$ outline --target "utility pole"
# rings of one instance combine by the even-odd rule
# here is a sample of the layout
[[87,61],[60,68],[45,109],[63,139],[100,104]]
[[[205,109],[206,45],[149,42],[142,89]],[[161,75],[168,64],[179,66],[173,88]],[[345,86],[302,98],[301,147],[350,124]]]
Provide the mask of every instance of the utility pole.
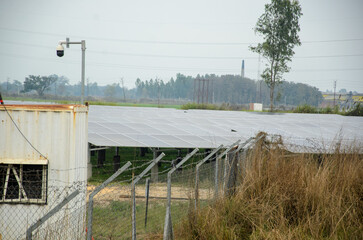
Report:
[[212,81],[212,104],[216,103],[215,102],[214,95],[214,78]]
[[208,92],[210,92],[210,81],[211,83],[210,79],[207,79],[207,104],[211,103],[210,102],[209,99],[212,97],[209,95],[212,95]]
[[196,100],[198,104],[208,104],[209,102],[209,98],[212,98],[211,101],[214,102],[214,92],[213,79],[212,82],[212,88],[213,92],[211,97],[209,93],[210,89],[210,79],[202,78],[198,77],[194,79],[194,94],[193,99],[195,103]]
[[200,90],[200,78],[198,78],[198,104],[199,104]]
[[197,94],[196,89],[196,77],[194,80],[194,89],[193,98],[193,102],[197,101],[196,100],[196,92]]
[[125,88],[124,85],[123,77],[121,77],[121,81],[120,79],[121,83],[123,92],[124,102],[126,102]]
[[336,91],[336,82],[337,82],[335,79],[334,84],[334,98],[333,105],[335,108],[335,101],[336,97],[335,99]]
[[[262,103],[261,94],[261,88],[260,73],[260,53],[259,55],[258,60],[258,64],[257,79],[257,85],[258,83],[257,87],[259,90],[258,89],[259,95],[258,97],[260,98],[258,99],[259,101],[257,102]],[[256,97],[257,99],[257,96]]]
[[202,79],[202,104],[206,103],[204,102],[205,94],[205,79]]
[[160,83],[158,77],[156,77],[155,80],[155,84],[157,84],[157,100],[158,98],[157,102],[159,108],[160,106]]
[[87,99],[88,101],[89,91],[89,78],[87,78],[87,92],[86,97],[87,95]]

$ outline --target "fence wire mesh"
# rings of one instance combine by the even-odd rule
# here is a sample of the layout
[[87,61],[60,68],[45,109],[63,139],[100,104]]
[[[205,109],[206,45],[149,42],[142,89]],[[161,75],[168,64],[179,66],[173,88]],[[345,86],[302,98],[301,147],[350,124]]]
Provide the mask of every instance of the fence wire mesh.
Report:
[[[64,207],[60,209],[43,224],[41,225],[32,232],[33,239],[84,239],[85,233],[85,217],[86,203],[85,199],[86,193],[86,182],[77,182],[69,186],[64,186],[60,185],[54,186],[47,186],[47,189],[43,189],[47,196],[44,202],[36,203],[36,201],[26,202],[26,205],[21,204],[28,199],[15,198],[0,205],[0,216],[3,216],[0,222],[0,232],[2,239],[26,239],[26,231],[41,218],[54,208],[71,193],[77,190],[79,191],[76,197],[67,203]],[[29,187],[26,191],[27,196],[31,196],[33,187]],[[38,191],[36,184],[34,187],[36,192]],[[14,187],[11,191],[14,193]]]
[[49,240],[68,239],[74,239],[76,240],[85,239],[86,235],[86,222],[85,215],[86,205],[81,206],[77,209],[77,200],[72,200],[69,204],[57,213],[41,227],[32,233],[32,240],[41,240],[45,239]]
[[[132,178],[122,181],[116,181],[110,184],[98,193],[94,198],[94,203],[92,225],[92,236],[96,239],[132,239],[132,180],[138,176],[132,173],[136,173],[141,168],[145,169],[152,161],[148,161],[141,165],[127,170],[123,173],[123,177],[128,176]],[[164,168],[159,168],[158,181],[151,181],[151,172],[146,173],[135,185],[136,233],[138,237],[142,239],[148,236],[162,232],[164,225],[167,203],[167,179],[168,173],[176,164],[181,159],[175,159],[171,160],[163,161]],[[195,183],[196,175],[195,166],[208,153],[198,153],[193,156],[172,174],[171,199],[171,211],[173,223],[178,223],[188,213],[188,209],[194,209],[195,205],[195,195],[196,189]],[[214,198],[215,156],[199,168],[199,176],[200,180],[199,189],[199,193],[200,205],[205,205]],[[88,188],[88,193],[93,191],[96,187],[90,185]]]
[[[131,180],[119,182],[114,182],[108,185],[95,196],[93,200],[92,236],[96,239],[123,239],[127,238],[128,234],[131,230],[131,188],[130,186]],[[95,186],[89,186],[88,191],[90,194],[95,188]]]
[[[168,188],[167,184],[168,174],[181,160],[180,156],[175,159],[161,160],[159,164],[157,181],[152,181],[151,171],[147,172],[135,185],[135,201],[132,196],[132,184],[140,173],[153,163],[153,159],[149,160],[132,161],[133,167],[126,170],[93,197],[93,212],[91,220],[93,239],[101,240],[124,239],[132,239],[133,225],[133,203],[135,203],[135,220],[134,228],[137,238],[142,239],[155,237],[161,239],[166,218]],[[225,151],[220,151],[202,163],[198,165],[210,152],[206,151],[195,154],[171,174],[171,201],[170,212],[173,225],[180,223],[185,218],[189,212],[209,205],[217,198],[225,195],[232,191],[237,181],[241,181],[247,164],[246,159],[246,149],[235,147],[224,155],[219,155]],[[0,214],[6,217],[6,213],[15,215],[22,221],[16,220],[6,221],[2,220],[0,228],[3,239],[25,239],[27,229],[19,226],[30,226],[46,214],[75,190],[80,190],[79,195],[68,203],[42,225],[33,232],[33,239],[86,239],[87,224],[86,207],[90,195],[102,182],[91,182],[86,186],[86,182],[78,182],[66,187],[61,184],[65,184],[57,180],[48,179],[46,204],[31,204],[27,206],[14,204],[0,205]],[[20,184],[17,189],[9,190],[11,194],[18,197],[17,201],[25,201]],[[108,172],[104,171],[103,174],[110,176],[114,173],[113,163],[103,163],[103,167],[107,168]],[[0,171],[5,182],[9,166],[4,166]],[[9,189],[17,184],[15,176],[10,179]],[[4,186],[0,191],[4,200],[4,190]],[[12,230],[5,231],[10,225]],[[20,168],[15,169],[20,173]]]

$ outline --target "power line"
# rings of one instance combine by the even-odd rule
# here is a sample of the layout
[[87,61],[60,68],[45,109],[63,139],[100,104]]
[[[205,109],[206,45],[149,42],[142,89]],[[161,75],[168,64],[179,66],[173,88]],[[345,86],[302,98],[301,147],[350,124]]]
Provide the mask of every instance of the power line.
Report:
[[357,41],[362,41],[363,39],[363,38],[354,38],[350,39],[344,39],[328,40],[323,40],[307,41],[302,41],[302,43],[323,43],[338,42],[342,42]]
[[343,57],[354,57],[363,56],[363,54],[342,54],[338,55],[324,55],[308,56],[298,56],[292,58],[294,59],[296,58],[299,59],[316,58],[326,58]]
[[34,146],[24,134],[20,129],[8,111],[4,103],[0,92],[0,102],[3,107],[5,111],[8,115],[14,125],[18,131],[30,146],[37,152],[45,159],[49,161],[49,159],[45,156],[35,147]]
[[[147,70],[158,70],[177,71],[181,71],[181,70],[185,71],[206,72],[208,71],[211,72],[237,73],[239,70],[238,68],[228,69],[205,68],[201,68],[195,67],[196,68],[176,67],[154,66],[130,65],[123,65],[111,63],[91,62],[87,62],[88,65],[103,67],[114,68],[134,69]],[[76,61],[68,61],[64,62],[58,61],[52,58],[47,58],[28,56],[16,54],[11,54],[0,52],[1,56],[7,56],[20,58],[32,60],[32,61],[37,60],[49,62],[61,63],[68,64],[76,64],[80,62]],[[332,69],[294,69],[289,72],[316,72],[323,71],[321,72],[328,71],[362,71],[363,68],[348,68],[344,69],[334,68]],[[250,69],[253,70],[255,69]]]
[[[182,45],[236,45],[234,46],[242,45],[246,45],[259,44],[256,42],[189,42],[167,41],[155,41],[147,40],[125,39],[121,39],[103,38],[86,36],[82,36],[72,35],[72,37],[80,38],[84,38],[92,40],[108,41],[117,42],[133,43],[138,44],[159,44]],[[67,34],[59,34],[34,31],[25,30],[0,27],[1,30],[9,31],[26,33],[44,35],[55,36],[59,37],[63,37]],[[350,39],[321,40],[307,41],[302,41],[302,43],[323,43],[342,42],[363,41],[363,38],[352,38]]]
[[[254,57],[230,56],[220,56],[222,57],[216,56],[210,56],[212,57],[204,56],[191,56],[171,55],[166,55],[146,54],[125,53],[118,52],[114,52],[94,51],[91,50],[88,52],[92,52],[101,54],[120,55],[126,56],[145,57],[168,58],[172,58],[191,59],[222,59],[220,60],[227,59],[237,59],[239,60],[243,58],[244,59],[258,59],[258,57]],[[292,58],[294,59],[319,58],[324,58],[345,57],[354,57],[363,56],[363,54],[344,54],[340,55],[326,55],[306,56],[298,56]]]
[[363,69],[363,68],[346,68],[342,69],[336,68],[332,68],[334,69],[297,69],[290,71],[293,72],[312,72],[329,71],[362,71]]
[[[140,57],[164,58],[168,58],[191,59],[211,59],[222,60],[245,59],[258,59],[258,57],[226,56],[193,56],[171,55],[149,54],[128,53],[122,52],[111,52],[91,50],[88,50],[88,52],[100,54],[117,55],[125,56]],[[326,55],[304,56],[299,56],[293,57],[293,59],[297,59],[320,58],[327,58],[350,57],[356,57],[363,56],[363,52],[362,54],[357,53],[359,54],[352,54],[330,55]],[[50,47],[42,45],[26,43],[11,41],[4,40],[0,40],[0,42],[7,43],[5,44],[10,44],[24,46],[36,47],[48,49],[55,49],[52,47]]]

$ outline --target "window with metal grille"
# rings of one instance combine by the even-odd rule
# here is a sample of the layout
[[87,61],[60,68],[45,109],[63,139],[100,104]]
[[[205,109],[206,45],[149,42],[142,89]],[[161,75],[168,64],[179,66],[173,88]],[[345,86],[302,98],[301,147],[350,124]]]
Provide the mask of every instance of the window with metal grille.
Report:
[[0,164],[0,203],[35,203],[42,204],[46,203],[47,189],[47,165],[37,165],[15,164]]

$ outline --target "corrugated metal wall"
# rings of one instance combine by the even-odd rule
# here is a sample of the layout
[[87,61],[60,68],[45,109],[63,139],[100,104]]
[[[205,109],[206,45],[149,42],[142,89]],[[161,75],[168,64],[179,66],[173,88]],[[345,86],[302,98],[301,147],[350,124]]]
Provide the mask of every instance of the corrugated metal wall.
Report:
[[[66,196],[76,189],[82,190],[74,203],[61,213],[48,220],[47,225],[58,222],[62,218],[62,224],[69,224],[78,230],[71,236],[63,236],[63,239],[73,239],[84,234],[84,227],[86,196],[87,171],[88,149],[88,110],[87,106],[73,105],[8,105],[7,109],[21,131],[29,141],[46,159],[41,156],[25,139],[19,132],[2,106],[0,106],[0,163],[18,163],[22,162],[35,163],[48,161],[47,198],[47,204],[43,205],[35,204],[16,204],[0,203],[0,233],[4,239],[16,239],[20,236],[25,236],[26,229],[33,223],[45,214]],[[69,222],[64,223],[66,215]],[[19,236],[15,236],[18,232]]]

